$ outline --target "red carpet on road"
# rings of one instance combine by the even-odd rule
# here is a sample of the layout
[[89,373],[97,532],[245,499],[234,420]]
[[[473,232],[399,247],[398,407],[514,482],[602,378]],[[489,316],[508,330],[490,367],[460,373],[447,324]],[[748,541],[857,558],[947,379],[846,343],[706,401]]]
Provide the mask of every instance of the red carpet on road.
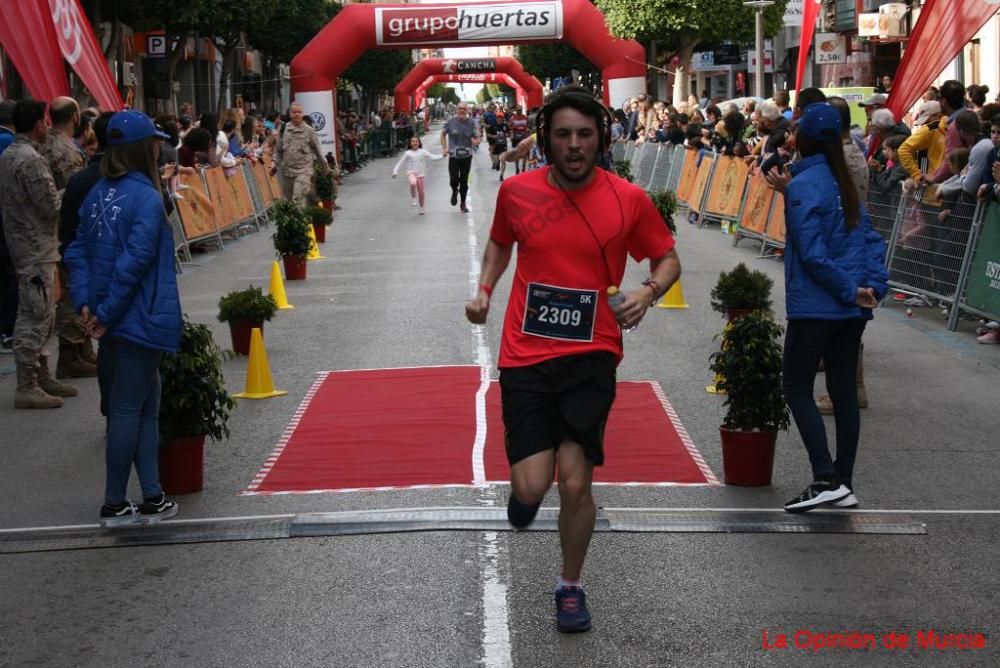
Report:
[[[509,481],[509,468],[504,450],[504,435],[498,382],[487,380],[479,366],[450,366],[329,372],[321,375],[302,403],[277,447],[243,495],[301,494],[357,490],[457,486]],[[605,434],[606,463],[595,471],[595,482],[614,484],[695,485],[718,484],[655,383],[621,381]]]

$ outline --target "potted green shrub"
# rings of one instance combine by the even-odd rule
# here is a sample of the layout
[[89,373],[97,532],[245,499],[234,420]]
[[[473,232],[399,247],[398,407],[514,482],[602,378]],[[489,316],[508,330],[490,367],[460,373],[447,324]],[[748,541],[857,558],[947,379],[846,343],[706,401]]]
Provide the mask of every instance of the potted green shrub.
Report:
[[319,206],[307,208],[307,213],[313,228],[318,243],[325,243],[325,235],[327,226],[333,223],[333,215],[332,211]]
[[758,310],[728,323],[722,335],[723,341],[720,351],[712,354],[710,369],[715,372],[719,391],[726,393],[726,416],[720,430],[722,443],[724,476],[727,484],[742,485],[770,485],[777,431],[789,428],[789,414],[782,389],[782,348],[779,341],[783,331],[768,311]]
[[770,296],[774,281],[760,270],[749,270],[745,264],[741,262],[729,272],[721,272],[717,283],[711,292],[711,304],[713,309],[727,316],[730,321],[756,310],[770,311],[771,305]]
[[336,193],[333,171],[317,163],[314,172],[314,194],[319,203],[320,207],[329,211],[332,215],[334,208],[334,204]]
[[229,437],[228,418],[235,403],[227,391],[222,369],[223,355],[206,325],[189,322],[185,317],[179,349],[175,354],[164,354],[160,364],[161,398],[159,417],[160,444],[159,469],[161,486],[167,494],[184,494],[202,490],[204,478],[204,440],[207,435],[216,441]]
[[630,182],[630,183],[634,181],[631,171],[631,163],[627,160],[619,160],[614,162],[614,168],[618,176]]
[[309,233],[310,221],[304,210],[290,200],[279,200],[274,206],[275,231],[272,237],[276,251],[282,258],[285,268],[285,276],[287,280],[302,280],[306,278],[306,257],[309,251],[311,243]]
[[273,296],[263,294],[262,289],[251,285],[248,289],[229,293],[220,298],[218,318],[220,322],[225,322],[229,323],[232,340],[233,351],[240,354],[249,355],[251,330],[256,327],[263,331],[263,322],[271,320],[277,309],[277,304]]
[[675,192],[667,190],[656,190],[648,193],[649,196],[657,210],[673,234],[677,232],[673,216],[676,210],[677,203]]

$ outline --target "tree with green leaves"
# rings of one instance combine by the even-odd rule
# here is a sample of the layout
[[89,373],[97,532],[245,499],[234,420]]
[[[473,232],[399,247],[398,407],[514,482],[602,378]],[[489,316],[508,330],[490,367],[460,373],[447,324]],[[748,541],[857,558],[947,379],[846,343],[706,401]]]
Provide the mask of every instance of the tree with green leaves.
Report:
[[[689,96],[689,72],[693,53],[700,44],[725,41],[734,42],[749,42],[755,39],[755,10],[744,6],[742,0],[596,0],[596,5],[603,11],[612,34],[620,38],[635,39],[647,43],[654,40],[664,47],[675,50],[679,61],[675,74],[674,103],[678,104]],[[764,28],[766,36],[773,36],[781,29],[787,0],[776,0],[775,4],[764,10]]]
[[341,4],[331,0],[280,0],[269,22],[258,22],[247,31],[247,40],[252,47],[260,51],[264,58],[264,78],[270,82],[268,88],[275,97],[279,97],[278,64],[289,63],[305,46],[314,37],[334,18],[341,8]]
[[137,30],[163,29],[172,37],[178,38],[171,45],[168,55],[168,69],[170,81],[175,79],[176,67],[188,36],[199,36],[210,38],[223,55],[217,110],[220,114],[228,106],[225,94],[232,74],[236,50],[245,45],[244,38],[246,33],[261,25],[268,25],[279,4],[279,0],[185,0],[181,3],[174,0],[145,0],[141,3],[115,0],[109,8],[118,19]]
[[523,45],[517,47],[517,57],[526,72],[543,81],[560,77],[569,77],[573,70],[579,71],[580,77],[580,83],[588,88],[596,89],[601,80],[599,69],[572,47],[565,43],[539,45]]
[[440,100],[446,104],[457,104],[459,100],[458,96],[454,89],[443,82],[438,82],[429,87],[426,91],[426,97]]
[[389,94],[413,66],[411,50],[368,50],[343,73],[342,77],[360,88],[364,102],[364,112],[374,109],[379,95]]

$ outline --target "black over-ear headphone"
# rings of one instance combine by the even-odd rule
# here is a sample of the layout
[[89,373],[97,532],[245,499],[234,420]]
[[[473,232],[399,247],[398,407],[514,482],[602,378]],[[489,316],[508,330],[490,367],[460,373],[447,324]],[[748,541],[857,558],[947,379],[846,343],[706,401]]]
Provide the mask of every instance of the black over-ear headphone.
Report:
[[573,100],[589,111],[588,115],[597,115],[598,122],[599,153],[603,153],[612,144],[611,127],[613,120],[608,109],[583,88],[578,86],[567,87],[556,91],[538,113],[537,119],[536,144],[547,160],[550,159],[546,137],[548,130],[546,118],[550,118],[559,108],[574,106],[565,104],[564,100]]

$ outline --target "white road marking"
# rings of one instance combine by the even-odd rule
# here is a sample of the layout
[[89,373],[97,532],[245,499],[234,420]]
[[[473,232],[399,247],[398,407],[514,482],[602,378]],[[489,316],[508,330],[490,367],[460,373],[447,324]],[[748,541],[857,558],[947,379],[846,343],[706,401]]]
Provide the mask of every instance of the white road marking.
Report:
[[[484,544],[480,547],[479,554],[482,565],[482,595],[483,627],[481,645],[481,664],[486,668],[511,668],[513,664],[510,637],[507,587],[501,576],[500,562],[503,552],[497,532],[483,532]],[[486,485],[484,455],[487,423],[485,400],[490,384],[490,375],[492,368],[492,358],[486,338],[486,325],[471,325],[476,363],[481,367],[481,384],[476,396],[476,436],[472,452],[472,465],[474,485]],[[478,291],[479,277],[481,273],[480,254],[473,215],[470,211],[466,216],[468,231],[469,273],[469,289],[473,296]],[[496,506],[496,488],[487,487],[479,501],[485,505]]]

